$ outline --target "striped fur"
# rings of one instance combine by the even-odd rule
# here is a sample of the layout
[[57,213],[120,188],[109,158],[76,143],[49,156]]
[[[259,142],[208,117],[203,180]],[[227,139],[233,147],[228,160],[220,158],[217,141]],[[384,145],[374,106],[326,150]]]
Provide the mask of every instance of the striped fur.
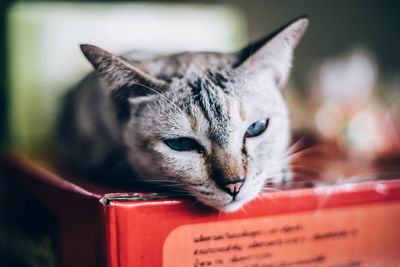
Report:
[[[59,149],[60,161],[65,168],[84,170],[96,176],[141,180],[167,192],[189,194],[208,206],[224,211],[234,211],[256,197],[267,181],[282,181],[282,170],[286,168],[285,152],[289,139],[289,124],[287,108],[280,91],[288,78],[293,50],[307,27],[308,20],[302,16],[271,35],[235,53],[191,52],[163,56],[155,55],[139,60],[129,54],[120,58],[94,46],[83,45],[82,50],[98,74],[91,74],[74,90],[69,93],[59,125]],[[182,137],[191,138],[199,144],[199,149],[188,151],[177,151],[168,146],[163,140]],[[268,129],[258,137],[245,138],[246,131],[252,123],[269,118]],[[228,190],[237,190],[235,194],[230,194]]]

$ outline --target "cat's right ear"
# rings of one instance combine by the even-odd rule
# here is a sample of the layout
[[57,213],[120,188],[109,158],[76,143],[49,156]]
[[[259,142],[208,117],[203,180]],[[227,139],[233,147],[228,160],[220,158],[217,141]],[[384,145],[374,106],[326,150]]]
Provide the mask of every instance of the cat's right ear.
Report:
[[265,71],[272,73],[274,81],[279,88],[282,88],[287,82],[289,76],[292,60],[293,51],[308,27],[309,21],[307,16],[302,16],[290,22],[267,36],[256,42],[249,45],[237,53],[238,60],[234,66],[236,68],[240,68],[244,73],[255,74],[264,74]]
[[167,83],[148,74],[136,66],[129,62],[104,50],[92,45],[82,44],[80,47],[85,56],[93,66],[96,71],[103,79],[107,84],[110,89],[112,99],[116,102],[127,101],[128,98],[148,95],[156,93],[161,91],[167,87]]

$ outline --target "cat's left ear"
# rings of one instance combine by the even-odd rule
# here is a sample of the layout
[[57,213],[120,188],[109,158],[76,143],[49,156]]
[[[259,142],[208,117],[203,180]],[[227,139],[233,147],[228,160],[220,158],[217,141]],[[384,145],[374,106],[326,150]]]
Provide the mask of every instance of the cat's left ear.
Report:
[[234,67],[238,68],[245,73],[253,74],[264,73],[265,70],[272,71],[276,83],[279,88],[282,88],[286,83],[288,79],[292,62],[292,56],[294,50],[307,28],[309,21],[307,16],[303,16],[290,22],[274,32],[260,40],[254,43],[249,45],[242,50],[238,52],[238,60]]
[[144,71],[133,63],[127,61],[102,49],[92,45],[82,44],[81,49],[85,56],[93,66],[96,71],[106,82],[111,93],[112,98],[116,102],[124,101],[131,97],[143,96],[156,93],[162,91],[168,86],[167,83],[152,76]]

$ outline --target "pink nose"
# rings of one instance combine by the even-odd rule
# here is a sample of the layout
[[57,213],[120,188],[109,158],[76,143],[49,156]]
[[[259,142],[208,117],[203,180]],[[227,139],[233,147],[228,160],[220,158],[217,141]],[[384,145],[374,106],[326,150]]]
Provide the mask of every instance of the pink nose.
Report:
[[235,197],[239,192],[245,181],[245,178],[240,178],[242,179],[239,179],[232,181],[229,182],[224,185],[224,191],[225,191],[233,197]]

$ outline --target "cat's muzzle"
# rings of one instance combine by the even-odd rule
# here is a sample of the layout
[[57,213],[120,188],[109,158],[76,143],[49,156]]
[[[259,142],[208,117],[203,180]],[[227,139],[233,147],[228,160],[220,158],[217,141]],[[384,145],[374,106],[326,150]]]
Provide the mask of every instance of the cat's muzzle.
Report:
[[246,179],[247,178],[238,178],[240,179],[230,180],[226,181],[222,183],[218,183],[218,185],[222,190],[226,192],[233,197],[234,200],[237,194],[238,194],[244,183]]

